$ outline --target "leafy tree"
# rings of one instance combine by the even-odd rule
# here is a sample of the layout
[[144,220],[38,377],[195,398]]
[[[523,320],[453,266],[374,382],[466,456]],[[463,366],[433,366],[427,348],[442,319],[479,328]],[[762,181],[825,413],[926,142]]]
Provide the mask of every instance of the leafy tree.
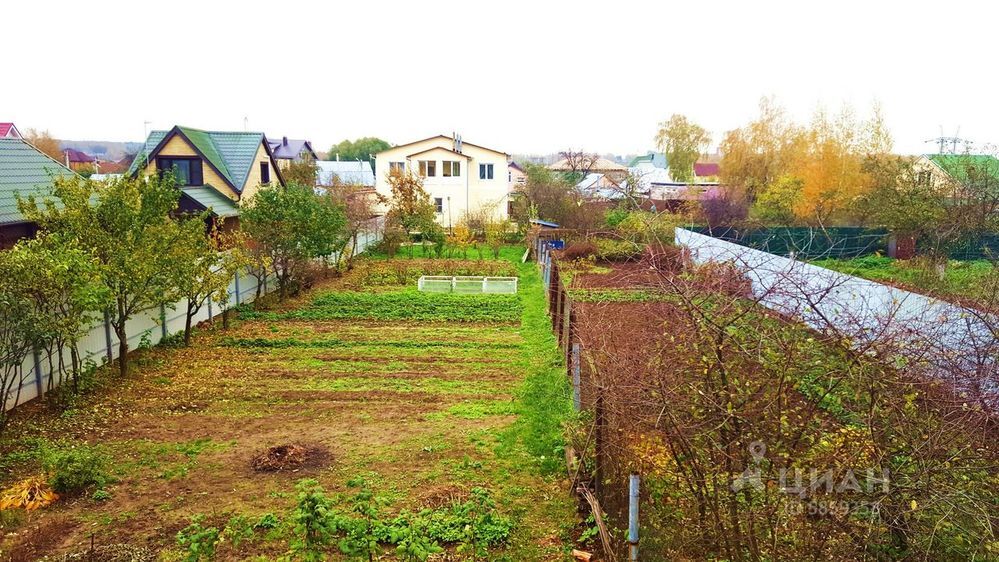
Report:
[[20,402],[20,390],[27,374],[23,367],[24,360],[32,350],[33,343],[38,336],[35,310],[30,299],[19,282],[17,265],[10,252],[0,251],[0,434],[9,421],[8,411]]
[[511,224],[509,220],[498,220],[494,219],[487,222],[485,226],[485,240],[487,245],[490,249],[494,259],[499,259],[500,251],[507,235],[511,228]]
[[461,222],[454,227],[452,234],[448,236],[448,240],[454,249],[461,252],[463,259],[467,259],[468,248],[474,243],[474,237],[471,230],[464,222]]
[[176,208],[179,194],[171,174],[161,177],[122,177],[99,183],[76,176],[55,178],[52,193],[63,204],[60,208],[48,201],[42,204],[33,197],[18,202],[23,214],[40,225],[43,233],[55,233],[67,239],[75,239],[81,248],[92,256],[99,268],[101,280],[111,302],[109,317],[110,323],[119,341],[119,369],[121,376],[127,375],[127,353],[129,349],[126,324],[135,314],[176,301],[178,294],[174,281],[174,272],[185,258],[180,242],[186,235],[186,229],[170,217]]
[[656,138],[656,142],[659,148],[666,156],[672,178],[680,182],[691,182],[694,177],[693,167],[697,160],[710,143],[710,136],[705,129],[687,119],[684,115],[674,114],[668,120],[661,123]]
[[720,150],[723,155],[720,165],[720,183],[743,193],[750,203],[768,185],[788,173],[803,150],[805,135],[801,128],[788,118],[784,109],[772,98],[763,98],[760,102],[760,116],[744,127],[726,132],[720,144]]
[[252,262],[243,248],[245,241],[239,233],[225,234],[218,232],[217,227],[206,237],[203,225],[195,221],[188,221],[184,226],[186,235],[180,240],[181,248],[185,255],[175,272],[175,282],[180,294],[186,300],[184,339],[185,346],[189,346],[194,316],[210,301],[214,302],[224,309],[228,303],[229,295],[228,287],[233,278],[241,268],[248,266]]
[[[421,178],[407,170],[402,172],[396,171],[390,174],[388,179],[391,191],[390,208],[387,218],[400,226],[411,241],[413,232],[429,233],[433,234],[436,230],[435,209],[428,193],[424,190]],[[412,257],[412,246],[410,246],[410,257]]]
[[376,137],[363,137],[352,141],[346,139],[335,145],[331,148],[328,156],[330,159],[349,160],[356,160],[369,161],[373,155],[392,147],[388,142]]
[[[50,389],[59,384],[68,369],[71,378],[73,392],[79,391],[79,376],[83,367],[78,345],[79,340],[85,336],[89,328],[89,312],[104,309],[107,303],[107,290],[102,284],[98,265],[90,254],[80,248],[76,241],[59,234],[44,234],[34,239],[20,241],[7,254],[7,264],[13,269],[5,272],[32,304],[35,312],[35,347],[45,351],[53,375],[49,380]],[[70,353],[69,365],[65,364],[65,349]]]
[[285,187],[277,186],[264,186],[244,207],[241,214],[241,224],[269,263],[278,282],[279,295],[282,300],[302,286],[310,262],[317,258],[329,256],[341,245],[346,221],[343,208],[328,198],[317,195],[311,185],[289,184]]
[[370,228],[372,219],[376,214],[376,205],[385,201],[382,196],[362,185],[340,182],[338,178],[334,178],[333,184],[327,191],[328,196],[344,209],[346,224],[346,235],[343,239],[343,245],[339,253],[341,262],[344,268],[348,270],[352,267],[358,242],[358,237],[361,233]]
[[778,225],[790,225],[796,221],[795,210],[799,205],[802,197],[803,183],[799,178],[788,176],[783,176],[764,188],[757,198],[751,210],[753,217],[766,223]]
[[64,163],[65,157],[58,140],[52,137],[48,130],[43,131],[39,131],[33,128],[29,128],[23,138],[36,148],[58,162]]
[[568,228],[585,228],[595,226],[601,221],[600,213],[595,211],[585,204],[580,194],[570,182],[566,181],[565,175],[551,170],[542,165],[531,164],[524,167],[527,178],[521,196],[515,200],[514,215],[518,223],[523,227],[534,217],[557,223]]
[[305,186],[316,185],[318,174],[318,164],[312,159],[310,155],[298,161],[292,161],[286,168],[282,169],[281,174],[286,184],[294,183]]

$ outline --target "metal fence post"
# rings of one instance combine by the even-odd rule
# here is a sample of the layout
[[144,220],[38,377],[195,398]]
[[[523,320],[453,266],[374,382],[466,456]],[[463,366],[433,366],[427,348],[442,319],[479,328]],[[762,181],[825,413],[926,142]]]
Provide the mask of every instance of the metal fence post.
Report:
[[573,401],[575,409],[578,412],[581,408],[581,367],[580,363],[581,355],[579,342],[572,343],[572,357],[571,361],[572,367]]
[[629,479],[629,526],[628,530],[629,558],[629,562],[637,562],[639,549],[639,510],[640,488],[640,475],[637,473],[631,473]]
[[106,309],[104,312],[104,322],[106,346],[106,353],[108,364],[113,360],[113,347],[111,337],[111,333],[110,318],[109,314]]

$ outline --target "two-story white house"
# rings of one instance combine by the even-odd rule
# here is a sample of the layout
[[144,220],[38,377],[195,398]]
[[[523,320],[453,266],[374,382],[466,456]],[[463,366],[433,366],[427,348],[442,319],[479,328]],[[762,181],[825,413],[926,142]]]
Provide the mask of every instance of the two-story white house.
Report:
[[458,223],[466,213],[487,210],[500,220],[508,218],[508,200],[510,191],[507,170],[509,154],[463,141],[459,136],[438,135],[430,138],[395,146],[375,155],[375,187],[377,192],[389,201],[392,195],[388,177],[393,170],[409,171],[422,177],[424,189],[430,196],[436,208],[438,222],[444,226],[451,226]]

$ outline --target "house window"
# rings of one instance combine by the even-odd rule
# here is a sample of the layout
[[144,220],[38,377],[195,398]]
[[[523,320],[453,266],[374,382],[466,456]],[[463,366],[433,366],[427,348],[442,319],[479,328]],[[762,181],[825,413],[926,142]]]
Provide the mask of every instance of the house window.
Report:
[[460,177],[460,161],[442,161],[443,168],[442,173],[443,177]]
[[927,171],[920,171],[917,175],[917,184],[923,186],[927,186],[931,185],[931,178],[932,180],[931,172]]
[[508,171],[508,183],[512,183],[512,172],[510,171]]
[[494,176],[494,164],[479,164],[479,179],[487,179],[491,180]]
[[172,171],[176,185],[181,186],[198,186],[203,185],[203,181],[202,162],[200,158],[183,157],[185,158],[162,157],[157,159],[157,169],[161,178],[164,172]]
[[260,180],[262,184],[266,184],[270,183],[270,170],[268,162],[260,162]]
[[434,198],[435,211],[439,214],[443,212],[443,198]]
[[419,163],[419,172],[422,177],[436,177],[436,161],[430,161],[420,160]]
[[389,173],[403,173],[405,170],[405,162],[389,162]]

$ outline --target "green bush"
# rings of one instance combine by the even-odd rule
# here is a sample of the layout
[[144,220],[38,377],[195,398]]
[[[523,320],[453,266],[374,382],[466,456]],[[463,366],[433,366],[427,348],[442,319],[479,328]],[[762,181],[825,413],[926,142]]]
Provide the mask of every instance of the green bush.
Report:
[[49,485],[58,493],[71,493],[81,491],[92,486],[100,488],[113,480],[107,472],[108,458],[101,453],[88,445],[78,445],[72,448],[48,450],[43,453],[42,464],[44,469],[49,476]]
[[598,259],[604,261],[625,261],[634,258],[640,254],[642,250],[642,245],[627,239],[596,239],[596,250],[595,254]]
[[622,237],[637,243],[650,243],[673,244],[675,239],[675,228],[684,223],[684,216],[667,213],[656,213],[641,211],[630,212],[617,226],[616,230]]
[[177,533],[176,541],[185,551],[183,559],[186,562],[198,562],[202,560],[214,560],[216,547],[219,541],[220,535],[219,529],[215,527],[206,527],[202,525],[203,515],[196,515],[189,525]]

